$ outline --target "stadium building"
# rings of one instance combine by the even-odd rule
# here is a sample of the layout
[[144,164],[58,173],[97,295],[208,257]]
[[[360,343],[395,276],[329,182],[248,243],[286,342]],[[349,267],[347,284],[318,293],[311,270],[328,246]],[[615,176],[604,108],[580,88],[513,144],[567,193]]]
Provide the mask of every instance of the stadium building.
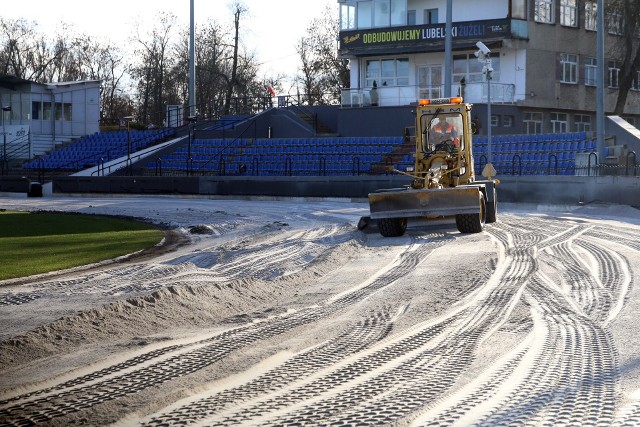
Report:
[[100,105],[100,81],[96,80],[50,83],[43,84],[9,75],[0,74],[0,102],[2,106],[2,117],[3,147],[8,147],[8,157],[29,159],[47,153],[59,145],[99,131]]
[[[529,134],[594,131],[596,103],[596,28],[597,0],[497,0],[493,1],[457,0],[452,2],[452,95],[462,94],[467,102],[474,103],[481,123],[487,124],[487,95],[491,95],[492,111],[491,122],[493,134]],[[343,107],[408,105],[421,98],[441,97],[444,93],[445,65],[446,0],[338,0],[340,7],[339,56],[349,61],[351,70],[351,87],[343,91],[342,102]],[[605,112],[612,112],[617,98],[622,53],[620,49],[622,16],[609,13],[606,17]],[[627,99],[624,119],[635,125],[640,123],[640,82],[637,77]],[[483,62],[476,57],[478,40],[491,50],[490,56],[493,73],[489,88]]]

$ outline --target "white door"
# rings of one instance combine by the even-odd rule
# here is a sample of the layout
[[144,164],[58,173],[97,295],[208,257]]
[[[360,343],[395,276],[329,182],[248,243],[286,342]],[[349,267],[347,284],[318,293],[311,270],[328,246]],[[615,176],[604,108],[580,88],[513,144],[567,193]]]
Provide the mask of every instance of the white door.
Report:
[[441,96],[443,84],[442,83],[442,65],[422,65],[418,67],[418,99],[427,99],[440,98]]

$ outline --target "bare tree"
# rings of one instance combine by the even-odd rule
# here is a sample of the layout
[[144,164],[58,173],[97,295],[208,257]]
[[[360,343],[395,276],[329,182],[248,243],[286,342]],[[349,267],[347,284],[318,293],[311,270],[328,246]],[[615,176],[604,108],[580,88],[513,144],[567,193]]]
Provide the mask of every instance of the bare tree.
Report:
[[197,66],[196,71],[196,92],[200,97],[200,110],[203,115],[210,117],[217,117],[225,104],[224,101],[230,82],[233,54],[233,46],[225,36],[230,32],[217,23],[210,22],[200,33],[200,42],[196,47]]
[[[239,34],[234,31],[230,31],[215,21],[209,21],[202,27],[197,27],[195,37],[197,41],[195,48],[196,62],[196,93],[198,94],[197,105],[198,114],[202,117],[216,118],[223,114],[251,111],[253,102],[248,99],[263,96],[266,92],[264,85],[257,76],[258,65],[253,55],[247,53],[239,42]],[[187,85],[188,81],[185,73],[189,58],[188,30],[184,29],[179,43],[175,45],[174,54],[177,59],[171,71],[169,80],[175,88],[167,88],[168,96],[182,103],[186,102],[188,93]],[[229,34],[234,34],[233,40],[229,39]],[[236,47],[235,40],[238,40],[237,51]],[[234,20],[234,28],[237,21]],[[242,111],[236,110],[240,107]]]
[[[141,122],[157,124],[162,121],[166,104],[186,104],[188,97],[188,64],[189,60],[188,29],[179,32],[177,42],[173,43],[176,18],[173,14],[164,12],[154,18],[154,27],[143,34],[139,23],[132,41],[136,48],[132,55],[126,56],[121,49],[109,42],[99,41],[88,35],[76,35],[71,26],[63,23],[60,31],[53,37],[43,35],[37,31],[37,23],[24,20],[11,20],[0,18],[0,72],[42,83],[51,82],[85,80],[101,80],[101,103],[103,120],[110,122],[134,112]],[[259,66],[254,55],[241,45],[241,21],[248,9],[239,1],[234,0],[232,29],[225,28],[214,21],[206,24],[196,32],[196,77],[199,113],[209,117],[216,117],[222,114],[251,113],[263,108],[266,101],[270,101],[266,87],[279,88],[279,77],[268,79],[258,77]],[[133,92],[127,92],[127,86],[135,88]]]
[[131,71],[132,77],[137,81],[138,99],[138,120],[150,123],[160,123],[164,114],[164,107],[166,103],[164,95],[165,80],[167,72],[171,67],[172,59],[169,55],[169,45],[176,19],[175,15],[168,13],[159,13],[154,20],[155,26],[147,33],[145,38],[139,34],[139,26],[136,30],[136,41],[140,47],[135,52],[140,62],[132,66]]
[[297,81],[301,84],[303,92],[303,102],[313,105],[319,102],[321,98],[322,89],[321,80],[321,67],[319,61],[314,60],[314,55],[308,39],[304,37],[299,39],[296,45],[296,50],[301,60],[301,64],[300,73],[297,77]]
[[0,41],[1,45],[0,58],[0,69],[3,73],[38,82],[45,82],[49,76],[54,75],[64,57],[67,53],[68,43],[67,39],[57,35],[52,39],[37,32],[37,23],[23,19],[12,20],[0,17]]
[[94,80],[102,80],[101,91],[101,107],[103,116],[113,121],[117,118],[132,115],[130,95],[126,91],[123,85],[128,75],[128,67],[124,59],[124,55],[118,47],[94,46],[93,56],[88,54],[85,59],[88,69],[86,74],[87,78]]
[[[196,27],[195,38],[197,42],[195,47],[196,63],[196,92],[198,95],[197,104],[198,115],[205,117],[216,117],[223,107],[224,99],[230,79],[231,72],[232,46],[225,38],[228,31],[215,21],[209,21],[201,28]],[[175,54],[178,59],[172,72],[177,87],[175,93],[176,98],[185,103],[188,96],[188,80],[185,71],[188,65],[189,55],[189,45],[188,28],[183,33],[180,43],[175,47]]]
[[614,110],[615,115],[622,115],[627,101],[629,91],[632,87],[633,83],[638,77],[638,72],[640,69],[640,42],[638,38],[638,28],[640,25],[640,3],[636,0],[611,0],[608,5],[609,9],[610,23],[616,25],[616,20],[621,19],[621,28],[622,32],[618,52],[622,59],[622,63],[620,71],[618,91],[618,96]]
[[234,18],[234,29],[233,52],[232,66],[230,79],[227,86],[224,108],[224,114],[230,114],[231,100],[236,88],[237,81],[238,59],[240,24],[241,19],[248,9],[240,2],[235,2],[232,7]]
[[339,102],[342,88],[349,86],[349,71],[348,62],[338,59],[337,41],[339,33],[339,22],[336,9],[328,6],[320,17],[313,20],[306,31],[307,35],[301,38],[296,45],[296,49],[301,61],[300,74],[297,79],[302,85],[309,103],[331,104]]

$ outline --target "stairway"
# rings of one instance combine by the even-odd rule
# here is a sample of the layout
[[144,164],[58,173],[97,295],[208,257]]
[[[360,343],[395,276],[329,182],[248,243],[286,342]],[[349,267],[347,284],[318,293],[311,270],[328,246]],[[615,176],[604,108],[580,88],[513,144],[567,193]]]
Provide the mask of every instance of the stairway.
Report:
[[416,143],[415,136],[410,136],[405,138],[402,144],[394,149],[391,153],[383,158],[381,163],[372,164],[372,174],[376,175],[390,173],[387,169],[389,166],[393,166],[401,162],[404,156],[408,154],[413,155],[415,152],[415,145]]

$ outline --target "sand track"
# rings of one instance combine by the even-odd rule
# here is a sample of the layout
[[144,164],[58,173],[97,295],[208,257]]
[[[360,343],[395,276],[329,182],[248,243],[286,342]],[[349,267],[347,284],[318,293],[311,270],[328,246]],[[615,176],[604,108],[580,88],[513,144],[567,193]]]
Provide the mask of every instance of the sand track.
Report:
[[633,209],[616,206],[596,206],[558,211],[504,206],[497,222],[478,235],[460,235],[451,223],[410,228],[405,236],[391,239],[355,230],[357,219],[368,211],[364,203],[341,201],[267,201],[160,198],[10,199],[2,205],[9,209],[42,209],[145,217],[172,230],[170,245],[119,262],[0,285],[0,425],[67,425],[71,424],[168,425],[400,424],[405,425],[620,425],[640,423],[640,343],[634,340],[640,299],[638,288],[640,269],[640,215]]

